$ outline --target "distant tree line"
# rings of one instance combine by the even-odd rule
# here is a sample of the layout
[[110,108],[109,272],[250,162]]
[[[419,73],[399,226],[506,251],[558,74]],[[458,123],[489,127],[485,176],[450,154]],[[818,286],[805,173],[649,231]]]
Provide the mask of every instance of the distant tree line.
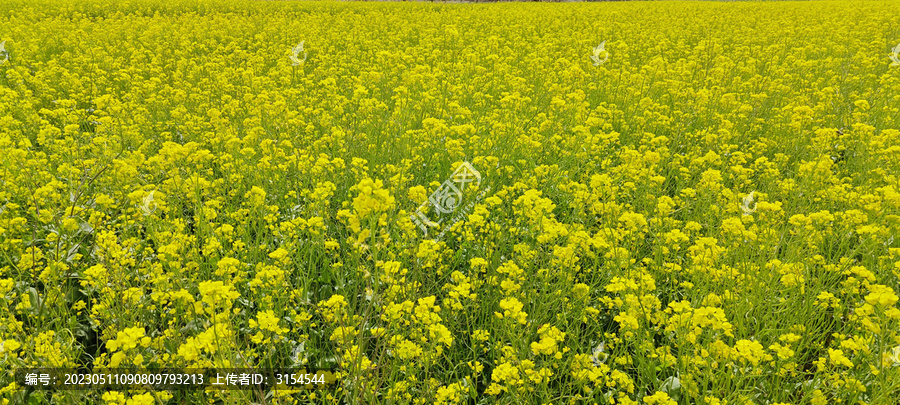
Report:
[[[519,1],[542,2],[598,2],[621,1],[633,1],[631,0],[467,0],[470,2],[480,3],[487,2],[508,2]],[[442,1],[440,0],[431,0],[434,1]]]

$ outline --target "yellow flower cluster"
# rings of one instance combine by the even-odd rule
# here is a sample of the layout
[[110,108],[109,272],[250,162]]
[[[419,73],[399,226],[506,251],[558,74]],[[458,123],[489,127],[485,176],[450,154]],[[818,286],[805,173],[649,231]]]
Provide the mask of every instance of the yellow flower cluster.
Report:
[[[315,390],[70,390],[46,394],[0,375],[0,403],[210,404],[388,403],[719,404],[891,404],[900,382],[900,68],[892,66],[899,2],[628,2],[504,4],[361,3],[201,0],[3,0],[0,33],[0,370],[40,367],[98,368],[297,368],[335,371],[335,380]],[[456,172],[466,161],[480,175]],[[432,221],[424,235],[418,213]]]

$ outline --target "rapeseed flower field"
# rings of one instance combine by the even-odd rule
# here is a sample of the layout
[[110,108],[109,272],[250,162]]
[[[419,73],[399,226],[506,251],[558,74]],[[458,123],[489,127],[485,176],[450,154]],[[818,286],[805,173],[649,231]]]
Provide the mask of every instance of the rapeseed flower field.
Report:
[[[900,389],[900,1],[744,3],[676,2],[565,4],[341,3],[203,0],[6,0],[0,6],[0,398],[2,404],[296,404],[304,403],[495,404],[896,404]],[[317,389],[228,390],[208,389],[43,390],[24,386],[13,371],[39,367],[83,370],[114,368],[299,368],[334,371],[329,383]]]

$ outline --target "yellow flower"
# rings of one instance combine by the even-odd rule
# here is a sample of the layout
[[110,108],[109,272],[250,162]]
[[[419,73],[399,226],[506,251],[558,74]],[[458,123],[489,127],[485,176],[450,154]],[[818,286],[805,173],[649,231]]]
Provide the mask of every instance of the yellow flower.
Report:
[[114,391],[108,391],[102,394],[102,400],[108,405],[114,404],[121,405],[125,404],[126,400],[124,394],[120,392]]
[[419,185],[409,188],[408,193],[408,198],[412,201],[418,203],[423,203],[427,198],[427,192],[425,187]]
[[877,284],[869,286],[870,293],[865,297],[865,301],[871,305],[883,307],[890,307],[898,302],[898,297],[892,288],[888,286]]
[[263,189],[257,186],[252,186],[250,191],[249,191],[244,194],[244,198],[250,207],[257,207],[262,206],[265,201],[265,198],[267,194]]
[[656,392],[655,394],[648,396],[643,397],[643,401],[648,405],[677,405],[677,402],[670,398],[668,394],[664,392]]
[[848,368],[853,368],[853,364],[850,359],[845,356],[844,355],[842,350],[829,349],[828,350],[830,360],[833,364],[838,365],[842,365]]
[[252,328],[257,328],[279,334],[286,332],[287,330],[278,326],[279,322],[279,318],[277,318],[272,310],[266,310],[257,314],[256,320],[250,320],[248,325]]
[[121,350],[124,351],[135,347],[139,344],[146,345],[150,343],[150,338],[145,336],[145,329],[142,327],[134,327],[130,328],[127,328],[123,331],[117,332],[117,338],[114,340],[109,340],[106,344],[106,348],[111,351]]
[[464,387],[459,382],[448,386],[443,386],[438,388],[435,399],[435,404],[455,404],[460,403],[463,397],[462,394],[465,393]]
[[472,334],[472,338],[478,341],[485,342],[489,340],[490,338],[490,334],[486,330],[480,329],[476,329]]
[[395,352],[398,357],[402,359],[411,359],[416,358],[422,356],[423,352],[422,348],[416,344],[408,340],[404,339],[400,339],[400,340],[395,346]]
[[590,290],[590,288],[587,284],[581,283],[579,283],[574,285],[572,289],[572,293],[575,298],[581,298],[586,297]]
[[377,213],[386,211],[392,208],[394,204],[394,199],[387,190],[383,189],[383,184],[381,180],[374,180],[366,178],[353,187],[358,191],[358,195],[353,201],[353,206],[360,217],[365,217],[372,213]]
[[152,405],[156,404],[156,400],[151,393],[146,393],[144,394],[138,394],[131,397],[126,403],[126,405]]
[[533,354],[537,355],[541,354],[552,355],[557,355],[557,358],[561,358],[561,353],[558,353],[558,343],[562,342],[566,334],[555,327],[548,324],[544,324],[539,328],[538,333],[541,339],[537,342],[532,342],[530,346]]
[[344,310],[348,305],[344,297],[345,296],[334,294],[328,300],[319,304],[323,317],[329,322],[335,322],[340,319]]
[[227,285],[220,281],[206,281],[199,283],[199,289],[202,296],[202,301],[210,306],[210,311],[213,311],[217,308],[230,308],[233,301],[241,295],[230,285]]
[[503,313],[494,313],[499,318],[510,318],[515,320],[522,325],[526,324],[527,312],[522,311],[523,305],[517,298],[506,298],[500,301],[499,305],[503,312]]
[[758,342],[744,339],[737,341],[734,348],[733,354],[736,360],[743,362],[747,362],[755,366],[759,365],[760,361],[766,361],[771,360],[771,356],[766,354],[762,345]]

